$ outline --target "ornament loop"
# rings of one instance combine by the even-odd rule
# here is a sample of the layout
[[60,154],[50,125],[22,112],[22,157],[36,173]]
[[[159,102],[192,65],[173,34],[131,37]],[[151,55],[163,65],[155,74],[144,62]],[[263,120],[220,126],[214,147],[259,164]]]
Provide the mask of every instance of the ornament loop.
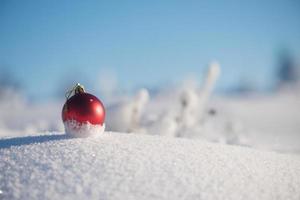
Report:
[[72,89],[66,92],[65,96],[67,100],[70,98],[73,93],[76,94],[80,93],[84,93],[85,91],[84,86],[79,83],[77,83]]

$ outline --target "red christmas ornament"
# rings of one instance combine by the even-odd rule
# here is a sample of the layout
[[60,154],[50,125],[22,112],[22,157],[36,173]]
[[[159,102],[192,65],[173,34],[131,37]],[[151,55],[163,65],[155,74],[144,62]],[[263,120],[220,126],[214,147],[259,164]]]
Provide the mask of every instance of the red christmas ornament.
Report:
[[[104,132],[105,126],[105,110],[103,105],[101,101],[95,96],[91,94],[85,92],[84,88],[78,83],[74,88],[67,93],[67,100],[63,107],[62,113],[62,117],[65,127],[66,133],[73,136],[78,137],[86,137],[92,135],[97,135]],[[74,93],[72,97],[71,95]]]

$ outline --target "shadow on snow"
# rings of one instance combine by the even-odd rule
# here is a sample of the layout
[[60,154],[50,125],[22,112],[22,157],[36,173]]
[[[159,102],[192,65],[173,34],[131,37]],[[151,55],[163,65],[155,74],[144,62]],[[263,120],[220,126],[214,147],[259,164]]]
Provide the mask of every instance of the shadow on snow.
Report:
[[13,146],[30,145],[30,144],[39,143],[44,143],[46,142],[59,140],[70,139],[70,137],[64,134],[57,134],[55,135],[44,135],[36,136],[20,137],[4,139],[0,139],[0,149],[5,148],[9,148]]

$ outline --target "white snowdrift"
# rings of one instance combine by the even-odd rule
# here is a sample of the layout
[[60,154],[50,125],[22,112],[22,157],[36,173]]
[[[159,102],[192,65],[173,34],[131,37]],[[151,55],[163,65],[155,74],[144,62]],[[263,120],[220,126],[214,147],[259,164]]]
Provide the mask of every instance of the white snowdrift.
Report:
[[5,139],[0,139],[0,188],[2,192],[0,199],[53,199],[165,199],[296,199],[300,199],[300,156],[257,151],[250,148],[208,143],[198,140],[182,139],[154,136],[127,134],[118,134],[107,132],[97,138],[68,138],[64,135],[50,135]]

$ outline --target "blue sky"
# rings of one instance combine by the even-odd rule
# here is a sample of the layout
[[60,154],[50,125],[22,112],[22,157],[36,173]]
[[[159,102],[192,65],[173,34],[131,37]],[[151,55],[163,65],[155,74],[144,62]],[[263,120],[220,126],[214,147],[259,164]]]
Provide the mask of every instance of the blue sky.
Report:
[[24,87],[25,92],[29,97],[45,99],[54,97],[60,87],[64,87],[64,80],[68,81],[81,82],[96,91],[100,78],[105,76],[107,71],[116,75],[121,89],[131,89],[142,86],[155,87],[171,83],[178,83],[188,76],[193,75],[200,78],[207,63],[212,60],[218,60],[222,66],[222,76],[218,84],[218,89],[224,89],[232,87],[242,80],[246,80],[263,87],[268,87],[272,84],[277,52],[281,47],[287,48],[299,61],[300,53],[300,4],[299,0],[237,1],[99,1],[17,1],[1,0],[0,5],[0,67],[7,68]]

